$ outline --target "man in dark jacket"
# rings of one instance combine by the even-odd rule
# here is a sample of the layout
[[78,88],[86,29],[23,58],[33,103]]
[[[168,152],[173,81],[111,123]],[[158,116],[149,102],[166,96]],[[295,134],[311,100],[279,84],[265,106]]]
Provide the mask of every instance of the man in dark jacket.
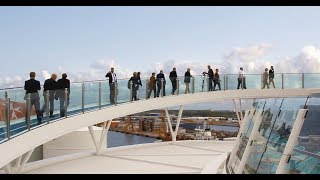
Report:
[[208,73],[207,73],[209,77],[209,91],[213,91],[212,83],[214,79],[214,74],[212,68],[211,69],[210,65],[208,65]]
[[132,97],[131,101],[133,101],[133,98],[135,101],[138,100],[137,96],[137,92],[139,84],[139,80],[138,76],[136,72],[134,72],[133,75],[129,80],[129,85],[131,85],[130,82],[132,82]]
[[177,77],[176,68],[173,68],[173,71],[171,71],[169,77],[172,84],[172,91],[171,93],[173,96],[177,88]]
[[[54,99],[57,82],[56,81],[57,75],[52,73],[51,78],[47,79],[44,84],[44,89],[43,93],[44,99],[44,104],[41,112],[43,116],[44,111],[45,113],[47,108],[47,103],[49,99],[50,110],[50,118],[53,114],[54,108]],[[48,100],[46,94],[48,90],[49,94],[49,98]]]
[[[29,117],[31,112],[32,106],[34,106],[36,111],[38,123],[38,125],[41,124],[41,119],[42,119],[41,115],[40,106],[40,98],[38,90],[40,90],[41,89],[39,81],[35,80],[36,73],[34,72],[30,72],[30,79],[26,81],[25,82],[24,88],[26,91],[26,95],[30,94],[30,109],[26,111],[26,117]],[[27,118],[26,119],[27,121]],[[26,123],[27,125],[27,122]]]
[[[160,91],[161,89],[163,93],[163,96],[165,96],[165,89],[166,81],[165,77],[163,73],[163,69],[162,71],[161,69],[159,75],[158,73],[156,77],[157,85],[157,97],[159,97]],[[163,80],[163,88],[162,90],[161,85]]]
[[111,104],[115,104],[115,88],[117,81],[117,77],[115,73],[114,72],[114,68],[111,68],[111,71],[108,72],[105,77],[108,78],[109,78],[110,95],[110,102]]
[[154,98],[156,98],[156,82],[155,73],[152,73],[152,75],[149,80],[148,85],[148,94],[147,99],[149,99],[153,90],[154,93]]
[[[70,81],[71,80],[67,79],[67,75],[68,74],[64,73],[62,74],[62,78],[57,81],[56,86],[57,87],[56,92],[56,96],[55,94],[56,99],[59,98],[60,102],[60,117],[64,117],[66,112],[65,111],[65,102],[67,107],[68,107],[70,98]],[[65,97],[65,88],[67,88],[67,97]]]

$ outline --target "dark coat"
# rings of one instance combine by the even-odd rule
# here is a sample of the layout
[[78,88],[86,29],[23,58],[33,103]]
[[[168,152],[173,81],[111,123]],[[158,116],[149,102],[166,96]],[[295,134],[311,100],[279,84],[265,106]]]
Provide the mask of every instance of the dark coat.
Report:
[[40,83],[39,81],[32,78],[26,81],[25,82],[24,89],[26,90],[26,94],[29,93],[34,93],[41,89]]
[[176,81],[177,77],[177,75],[176,71],[171,71],[169,77],[171,81]]
[[58,80],[56,84],[56,89],[63,90],[66,88],[68,89],[68,93],[70,96],[70,80],[65,78],[62,78]]
[[[109,72],[104,76],[107,78],[109,78],[109,83],[112,83],[112,76],[111,72]],[[114,72],[114,74],[116,78],[116,74]],[[116,81],[117,83],[117,80]]]
[[49,90],[55,90],[57,87],[57,82],[54,80],[50,78],[51,79],[47,79],[44,84],[44,91]]
[[162,77],[164,81],[163,81],[165,86],[166,82],[166,80],[164,74],[163,73],[159,73],[158,75],[157,73],[156,80],[158,85],[161,85],[161,79]]
[[186,83],[190,83],[191,76],[190,72],[186,71],[185,74],[184,82]]

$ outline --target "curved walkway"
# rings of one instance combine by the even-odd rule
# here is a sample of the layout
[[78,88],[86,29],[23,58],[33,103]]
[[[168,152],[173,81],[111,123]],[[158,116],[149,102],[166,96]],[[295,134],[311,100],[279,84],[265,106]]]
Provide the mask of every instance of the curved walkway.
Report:
[[153,99],[136,101],[131,103],[125,103],[109,107],[99,110],[88,112],[78,115],[68,117],[68,118],[45,125],[23,134],[14,138],[9,141],[0,144],[0,168],[1,168],[13,160],[36,147],[41,145],[53,139],[64,135],[79,129],[110,120],[132,114],[156,109],[160,109],[168,107],[183,105],[216,101],[238,99],[250,99],[257,98],[261,99],[268,98],[302,97],[306,97],[311,95],[320,93],[320,89],[316,88],[311,89],[265,89],[259,90],[255,89],[245,90],[232,90],[222,91],[206,92],[191,94],[185,94],[177,96],[168,96],[166,97]]

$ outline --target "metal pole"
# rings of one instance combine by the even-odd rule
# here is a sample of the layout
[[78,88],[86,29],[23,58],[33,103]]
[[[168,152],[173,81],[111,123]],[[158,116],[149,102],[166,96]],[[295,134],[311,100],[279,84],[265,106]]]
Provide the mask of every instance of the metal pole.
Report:
[[226,84],[225,82],[226,86],[226,89],[224,90],[228,90],[228,76],[226,74]]
[[226,89],[226,75],[224,75],[224,92]]
[[165,79],[161,78],[161,90],[160,94],[161,92],[161,97],[163,97],[163,93],[164,89],[163,91],[164,85],[164,80]]
[[82,113],[84,113],[84,107],[85,101],[84,103],[85,99],[85,86],[83,82],[82,85]]
[[192,76],[192,94],[196,93],[195,92],[195,77]]
[[47,120],[47,124],[49,124],[49,115],[50,117],[49,110],[49,94],[50,90],[46,90],[46,95],[45,93],[46,98],[45,96],[46,100],[46,112]]
[[304,73],[302,73],[302,88],[304,88]]
[[5,114],[7,129],[7,137],[9,141],[10,139],[10,110],[11,102],[10,98],[6,98],[6,110]]
[[114,87],[115,91],[114,95],[116,96],[114,96],[115,106],[117,105],[117,101],[118,91],[118,85],[116,81],[115,83],[115,89]]
[[146,99],[148,99],[148,92],[149,88],[148,85],[149,79],[147,79],[146,82]]
[[284,89],[284,74],[283,73],[281,74],[282,80],[282,89]]
[[206,77],[207,83],[207,92],[209,92],[209,79],[208,75],[204,76]]
[[101,109],[101,85],[102,83],[100,81],[98,86],[99,88],[99,109]]
[[30,93],[28,93],[27,96],[26,101],[27,111],[26,115],[27,113],[27,117],[26,118],[28,131],[30,131],[30,115],[31,111],[30,102]]
[[260,83],[261,85],[261,90],[263,86],[262,80],[263,81],[262,77],[263,79],[263,74],[261,74],[261,79]]
[[64,106],[65,116],[63,117],[67,118],[67,108],[68,102],[67,104],[68,98],[68,90],[69,89],[65,88],[64,96],[65,96]]
[[130,81],[130,102],[132,102],[133,96],[133,83],[134,82]]
[[176,91],[176,95],[179,95],[179,77],[177,77],[176,81],[177,85],[176,83],[177,88]]

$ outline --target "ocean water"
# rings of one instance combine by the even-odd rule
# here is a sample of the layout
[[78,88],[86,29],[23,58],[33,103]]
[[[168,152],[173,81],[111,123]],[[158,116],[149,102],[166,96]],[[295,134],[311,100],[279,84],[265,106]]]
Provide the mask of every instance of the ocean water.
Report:
[[135,135],[122,133],[120,132],[109,131],[108,133],[107,144],[108,147],[114,147],[130,145],[138,144],[153,143],[153,142],[158,140],[159,139],[148,137]]

